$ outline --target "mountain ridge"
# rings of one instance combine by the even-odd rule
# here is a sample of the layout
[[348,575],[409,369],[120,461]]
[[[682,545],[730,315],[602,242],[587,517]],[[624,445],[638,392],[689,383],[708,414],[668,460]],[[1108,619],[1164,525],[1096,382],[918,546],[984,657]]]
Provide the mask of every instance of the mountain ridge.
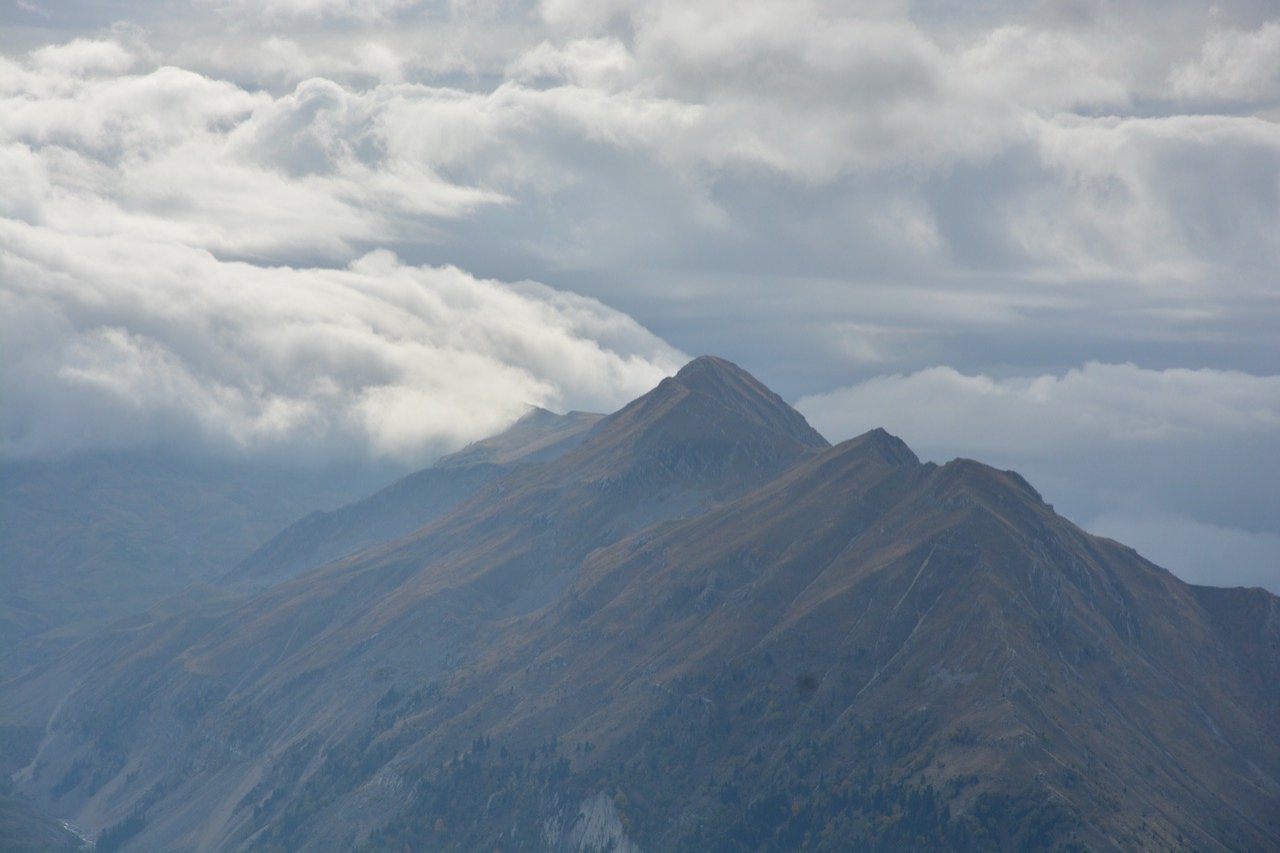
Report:
[[603,416],[575,411],[561,416],[536,406],[506,430],[439,459],[432,466],[410,474],[363,499],[334,510],[313,512],[280,532],[249,554],[222,578],[229,582],[271,583],[385,541],[397,539],[450,511],[485,486],[517,465],[551,461],[579,444]]
[[0,697],[47,733],[21,778],[24,791],[99,831],[139,810],[138,849],[187,845],[200,849],[586,849],[587,841],[620,849],[1077,848],[1268,849],[1280,835],[1279,608],[1265,590],[1204,591],[1059,517],[1021,477],[968,460],[923,464],[900,439],[878,429],[831,447],[739,368],[717,359],[702,359],[595,425],[559,457],[513,469],[412,533],[305,572],[249,597],[118,627],[46,670],[0,688]]

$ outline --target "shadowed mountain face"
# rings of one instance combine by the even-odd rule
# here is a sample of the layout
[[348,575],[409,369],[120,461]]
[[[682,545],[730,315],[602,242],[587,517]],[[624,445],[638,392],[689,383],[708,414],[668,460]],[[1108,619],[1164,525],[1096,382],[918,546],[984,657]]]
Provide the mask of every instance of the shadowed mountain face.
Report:
[[405,536],[302,573],[246,600],[124,624],[2,692],[9,713],[44,732],[37,753],[15,780],[45,808],[144,849],[653,849],[1046,848],[1271,849],[1280,835],[1280,609],[1263,591],[1191,588],[1117,543],[1092,537],[1056,515],[1020,477],[965,460],[923,465],[901,441],[879,430],[832,448],[783,402],[734,365],[705,357],[594,427],[569,449],[490,480],[470,499]]

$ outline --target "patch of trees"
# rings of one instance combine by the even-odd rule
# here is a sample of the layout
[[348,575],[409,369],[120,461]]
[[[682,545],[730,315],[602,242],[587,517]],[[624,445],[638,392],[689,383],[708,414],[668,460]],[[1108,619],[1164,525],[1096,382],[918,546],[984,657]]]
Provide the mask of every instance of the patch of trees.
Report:
[[147,823],[145,816],[141,808],[136,808],[127,817],[103,831],[98,837],[94,847],[95,853],[111,853],[122,848],[124,844],[137,835],[146,827]]

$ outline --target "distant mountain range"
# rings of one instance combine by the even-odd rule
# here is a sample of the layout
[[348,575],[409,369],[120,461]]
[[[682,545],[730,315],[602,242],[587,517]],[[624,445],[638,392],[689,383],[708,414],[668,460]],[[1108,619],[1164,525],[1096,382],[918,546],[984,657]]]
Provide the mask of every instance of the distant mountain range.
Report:
[[42,811],[68,818],[111,850],[303,850],[1280,849],[1280,599],[1261,590],[1190,587],[1121,544],[1091,536],[1057,515],[1022,478],[969,460],[922,464],[903,442],[880,429],[832,447],[781,399],[733,364],[705,356],[610,416],[534,414],[498,439],[480,443],[345,509],[309,516],[273,537],[219,580],[224,594],[155,609],[109,628],[0,686],[0,710],[29,746],[11,757],[16,788]]

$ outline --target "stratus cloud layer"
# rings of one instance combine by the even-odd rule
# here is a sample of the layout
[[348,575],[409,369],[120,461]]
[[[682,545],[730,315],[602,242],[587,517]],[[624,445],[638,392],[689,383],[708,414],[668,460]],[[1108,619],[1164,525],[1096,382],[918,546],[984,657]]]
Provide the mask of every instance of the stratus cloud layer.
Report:
[[1037,453],[1097,446],[1100,442],[1128,444],[1191,444],[1208,439],[1275,438],[1280,435],[1280,376],[1256,376],[1235,371],[1171,369],[1150,371],[1131,364],[1091,363],[1062,375],[1018,376],[998,379],[985,375],[966,375],[948,367],[929,368],[909,375],[886,375],[847,388],[802,399],[798,404],[816,427],[833,435],[851,435],[881,423],[894,425],[927,447],[962,446],[981,452]]
[[[1160,347],[1173,341],[1201,349],[1228,338],[1259,367],[1280,357],[1264,319],[1279,320],[1272,273],[1280,261],[1280,124],[1260,116],[1279,96],[1267,49],[1280,23],[1211,19],[1187,5],[1160,13],[1167,39],[1138,38],[1126,12],[1083,24],[1031,20],[969,22],[953,31],[906,17],[898,4],[704,3],[587,4],[557,0],[530,12],[519,5],[284,2],[262,7],[263,18],[220,40],[203,33],[149,45],[128,34],[46,47],[0,68],[7,97],[0,127],[18,188],[9,204],[17,218],[74,233],[129,229],[245,259],[342,265],[371,248],[388,245],[408,257],[461,265],[485,277],[566,279],[604,301],[650,306],[637,318],[664,335],[679,331],[672,314],[720,315],[726,292],[742,307],[720,321],[720,340],[743,336],[782,310],[774,349],[837,374],[939,363],[981,370],[986,338],[1026,323],[1061,370],[1126,346],[1131,358],[1168,360]],[[900,346],[887,348],[833,334],[831,330],[892,328]],[[287,23],[309,17],[365,22],[350,34]],[[798,281],[817,292],[823,307],[777,299]],[[461,37],[467,53],[433,49],[436,31]],[[210,2],[210,14],[253,18],[250,7]],[[948,353],[928,352],[940,331],[952,337]],[[475,43],[489,23],[497,35]]]

